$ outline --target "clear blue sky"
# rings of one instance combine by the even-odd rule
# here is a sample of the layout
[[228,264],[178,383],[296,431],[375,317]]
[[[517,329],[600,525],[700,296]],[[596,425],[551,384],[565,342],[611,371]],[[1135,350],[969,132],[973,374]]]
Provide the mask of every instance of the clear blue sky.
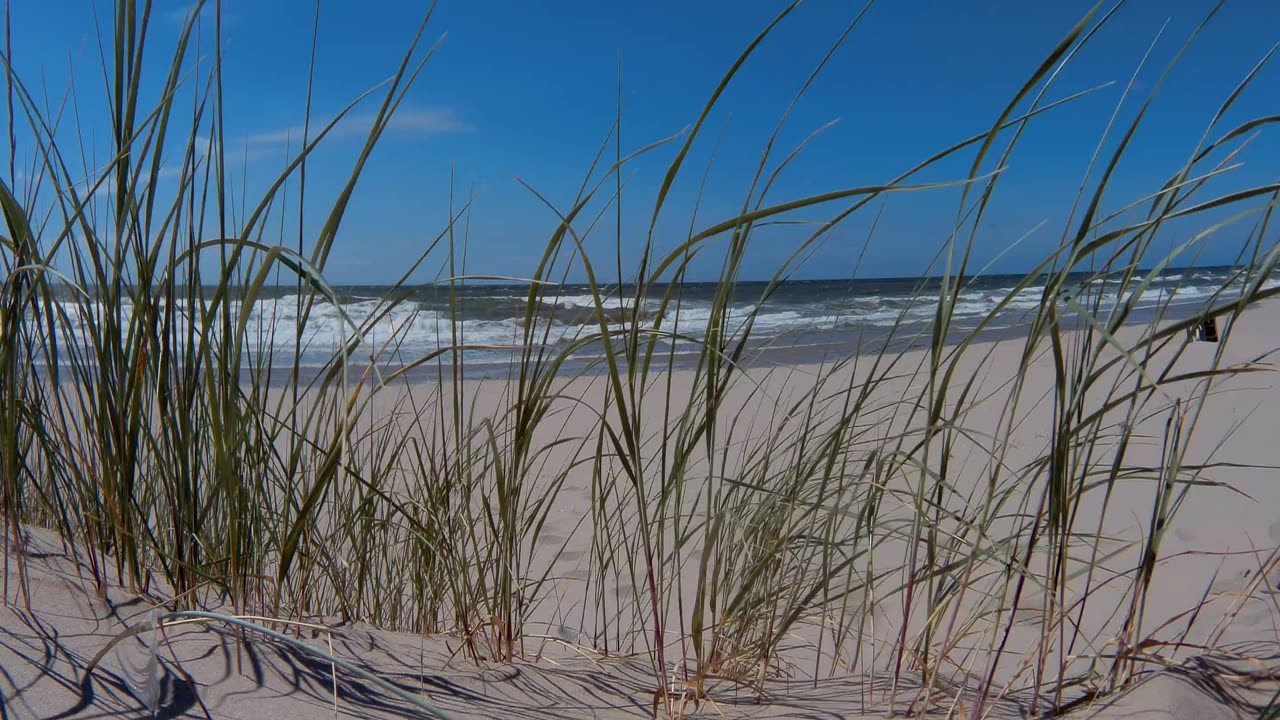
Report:
[[[613,121],[618,57],[623,65],[624,149],[634,149],[689,125],[736,54],[784,5],[778,2],[634,2],[442,0],[427,30],[428,44],[448,33],[372,162],[354,199],[327,272],[335,283],[385,282],[445,224],[451,167],[461,194],[475,190],[470,271],[527,275],[556,219],[513,179],[520,177],[566,208]],[[883,182],[943,146],[989,127],[1005,103],[1050,49],[1091,6],[1074,0],[965,2],[885,0],[874,5],[788,122],[776,159],[825,122],[839,119],[785,174],[770,197],[779,202],[826,190]],[[1054,98],[1112,80],[1118,84],[1045,117],[1030,128],[1015,154],[981,235],[978,257],[990,259],[1043,220],[1046,228],[1000,259],[994,270],[1022,271],[1055,243],[1092,149],[1130,75],[1162,25],[1168,25],[1137,88],[1143,97],[1212,3],[1136,0],[1124,7],[1055,85]],[[794,12],[747,63],[697,143],[659,226],[659,244],[668,248],[686,231],[702,172],[719,137],[698,226],[736,214],[769,133],[791,97],[861,3],[811,0]],[[302,122],[314,2],[224,0],[227,146],[246,160],[251,194],[284,163],[284,138]],[[1117,208],[1153,190],[1187,158],[1219,103],[1280,37],[1280,1],[1229,1],[1165,86],[1107,198]],[[393,71],[425,8],[423,1],[383,0],[375,3],[323,1],[320,16],[314,114],[324,119]],[[107,119],[92,15],[87,0],[50,0],[12,4],[14,65],[27,81],[60,98],[74,67],[82,133],[104,139]],[[956,214],[957,192],[892,198],[858,275],[918,275],[947,235]],[[643,238],[656,187],[676,147],[668,147],[628,168],[623,232],[629,258]],[[358,116],[312,164],[313,208],[333,196],[361,142]],[[850,276],[873,212],[840,226],[801,276]],[[1275,180],[1280,171],[1280,143],[1265,129],[1241,157],[1246,165],[1220,184],[1222,190]],[[1223,124],[1224,130],[1246,117],[1280,112],[1280,70],[1269,66]],[[746,267],[749,277],[770,274],[801,231],[793,227],[761,230]],[[150,73],[158,82],[186,3],[157,0]],[[1245,227],[1206,245],[1201,263],[1230,261]],[[590,241],[598,262],[612,265],[613,232],[611,219]],[[926,173],[922,180],[962,178],[969,156]],[[102,23],[111,4],[97,3]],[[708,259],[704,275],[719,267]]]

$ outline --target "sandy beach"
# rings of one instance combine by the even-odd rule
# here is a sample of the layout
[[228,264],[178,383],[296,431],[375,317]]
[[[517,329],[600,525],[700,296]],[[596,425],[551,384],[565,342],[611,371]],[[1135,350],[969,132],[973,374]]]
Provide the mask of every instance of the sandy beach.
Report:
[[1280,249],[1276,229],[1278,3],[920,3],[701,2],[681,5],[490,2],[391,3],[110,0],[88,13],[40,2],[6,4],[0,215],[0,718],[712,718],[1280,720]]
[[[1029,582],[1019,589],[1000,577],[1000,558],[967,559],[973,589],[927,616],[919,599],[907,606],[909,541],[889,532],[864,558],[882,570],[872,583],[826,584],[827,592],[847,592],[865,620],[835,642],[836,620],[819,614],[799,619],[770,671],[704,679],[704,692],[685,692],[694,657],[682,628],[698,598],[697,546],[670,562],[663,606],[670,695],[686,717],[886,717],[890,711],[935,713],[967,718],[983,692],[984,717],[1026,717],[1032,710],[1035,672],[1060,667],[1085,679],[1060,698],[1072,717],[1253,718],[1277,690],[1280,667],[1280,527],[1274,427],[1280,426],[1280,394],[1271,353],[1280,331],[1280,308],[1274,302],[1250,309],[1230,329],[1229,345],[1195,342],[1173,356],[1182,339],[1143,362],[1142,371],[1155,378],[1172,362],[1174,378],[1159,382],[1151,407],[1139,415],[1128,466],[1159,465],[1171,407],[1197,397],[1199,376],[1224,346],[1221,365],[1258,369],[1216,383],[1206,397],[1184,463],[1200,464],[1163,539],[1143,611],[1132,688],[1109,695],[1101,668],[1120,652],[1125,598],[1145,549],[1158,482],[1139,474],[1081,498],[1070,551],[1083,569],[1087,553],[1100,553],[1086,607],[1070,592],[1087,581],[1074,576],[1056,601]],[[538,471],[560,484],[536,545],[524,549],[524,578],[545,578],[539,604],[527,610],[519,657],[508,663],[467,657],[457,632],[429,635],[379,630],[332,615],[306,618],[307,626],[273,625],[459,717],[652,717],[657,703],[653,651],[645,644],[653,629],[641,566],[615,567],[601,580],[591,524],[599,469],[581,461],[582,442],[553,443],[556,438],[594,439],[607,398],[606,377],[561,380],[535,442]],[[114,635],[149,618],[168,601],[163,586],[137,597],[111,585],[97,592],[86,569],[50,531],[24,527],[30,610],[22,605],[14,553],[8,557],[8,602],[0,612],[0,693],[6,718],[142,717],[148,692],[158,692],[158,717],[408,717],[420,712],[387,690],[281,643],[214,622],[177,622],[121,642],[86,676],[86,666]],[[719,478],[739,472],[744,483],[761,448],[794,451],[778,439],[797,403],[813,407],[795,432],[820,438],[849,389],[882,377],[854,425],[861,460],[911,432],[919,417],[903,412],[901,399],[919,393],[928,354],[917,349],[894,357],[892,368],[873,368],[873,357],[834,370],[813,365],[750,369],[737,379],[719,412],[737,422],[717,429],[724,459],[693,463],[686,498],[665,505],[696,526],[708,488],[728,492]],[[951,484],[940,507],[954,515],[934,528],[959,536],[992,477],[992,443],[1015,409],[1015,429],[999,461],[1022,504],[987,526],[1014,537],[1041,497],[1030,470],[1048,454],[1053,360],[1043,351],[1022,375],[1028,392],[1015,406],[1009,402],[1025,338],[971,346],[955,367],[956,376],[975,378],[962,423],[967,432],[949,446]],[[403,438],[432,434],[403,409],[428,403],[438,387],[416,383],[385,391],[362,413],[361,422]],[[897,640],[957,622],[969,624],[943,647],[946,661],[895,674]],[[663,427],[667,396],[686,406],[693,391],[693,371],[657,373],[641,413],[649,444]],[[920,511],[910,504],[912,473],[897,472],[878,509],[881,527],[909,526]],[[499,417],[510,401],[511,387],[504,381],[465,381],[469,417]],[[407,503],[416,501],[415,478],[406,472],[393,494]],[[1107,379],[1130,377],[1138,370],[1119,362]],[[1026,565],[1041,574],[1048,560],[1039,550]],[[1069,622],[1045,625],[1045,612],[1062,614]],[[1105,468],[1108,448],[1089,462]],[[422,551],[408,542],[391,555]],[[654,452],[644,456],[656,469],[664,460]],[[994,647],[1003,655],[987,676]],[[207,597],[214,611],[235,612]],[[612,522],[637,522],[623,511]],[[962,547],[945,560],[966,560]],[[156,642],[154,674],[146,667]],[[1124,327],[1119,342],[1139,331]]]

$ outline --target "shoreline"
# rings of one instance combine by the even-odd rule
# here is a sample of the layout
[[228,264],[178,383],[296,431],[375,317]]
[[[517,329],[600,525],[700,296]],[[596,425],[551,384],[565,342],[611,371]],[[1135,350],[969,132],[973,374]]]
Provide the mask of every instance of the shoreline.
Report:
[[[922,350],[931,342],[926,326],[917,326],[908,333],[876,328],[853,331],[798,331],[751,341],[739,364],[744,368],[759,368],[815,365],[883,354],[891,355]],[[1196,301],[1156,308],[1134,310],[1121,328],[1145,326],[1158,319],[1161,325],[1188,318],[1204,309],[1203,303]],[[467,361],[462,369],[464,380],[504,381],[519,368],[519,362]],[[982,330],[970,344],[976,346],[1026,339],[1028,329],[1023,322],[1009,320]],[[603,357],[598,355],[583,356],[579,354],[563,359],[559,375],[566,377],[597,377],[607,373]],[[438,375],[451,382],[453,370],[446,353],[439,359],[433,359],[400,376],[409,383],[434,383]],[[668,360],[674,359],[673,368],[680,371],[696,368],[700,351],[684,350],[672,354],[665,346],[655,350],[651,375],[666,372]],[[277,388],[291,385],[294,373],[289,363],[275,363],[268,376],[268,387]],[[329,365],[302,364],[298,366],[297,382],[301,387],[311,384],[328,371]],[[376,377],[367,361],[349,362],[348,380],[352,382]],[[974,327],[960,324],[948,334],[944,346],[953,347],[970,337]],[[262,369],[243,369],[240,384],[247,386],[264,373]],[[377,368],[383,377],[397,373],[404,365],[383,363]],[[1064,328],[1068,333],[1081,329],[1079,320],[1068,314]],[[554,347],[546,347],[545,358],[557,358],[560,351]],[[1280,299],[1270,298],[1259,303],[1260,307],[1280,303]],[[41,367],[38,372],[47,373],[47,368]],[[827,359],[814,360],[816,354]]]

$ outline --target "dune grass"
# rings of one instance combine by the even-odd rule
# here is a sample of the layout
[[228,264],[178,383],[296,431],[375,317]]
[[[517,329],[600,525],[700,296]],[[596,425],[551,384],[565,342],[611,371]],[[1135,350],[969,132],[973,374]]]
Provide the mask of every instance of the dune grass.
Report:
[[[467,375],[470,344],[461,320],[466,299],[469,202],[455,197],[450,220],[366,319],[344,319],[345,340],[319,372],[301,367],[305,324],[319,306],[341,307],[325,270],[349,200],[384,130],[431,55],[429,13],[391,78],[357,101],[377,106],[373,124],[338,195],[324,205],[306,191],[307,159],[340,119],[313,121],[264,196],[248,201],[223,138],[221,55],[197,52],[203,32],[222,48],[219,14],[193,12],[170,59],[149,55],[150,4],[119,0],[103,40],[113,138],[105,161],[67,139],[66,125],[100,109],[48,104],[6,66],[11,157],[31,157],[21,184],[12,165],[0,191],[5,223],[0,324],[0,468],[7,562],[23,563],[21,522],[55,528],[102,584],[164,594],[178,615],[212,608],[298,619],[338,617],[393,629],[456,635],[467,658],[499,661],[534,656],[537,640],[561,625],[572,641],[611,654],[641,653],[653,660],[656,698],[671,714],[721,680],[760,690],[773,678],[862,672],[921,689],[909,712],[955,702],[963,670],[971,718],[1004,694],[1029,688],[1033,711],[1126,685],[1168,637],[1144,615],[1164,536],[1191,487],[1214,484],[1215,460],[1190,452],[1204,403],[1224,382],[1258,367],[1223,362],[1235,317],[1280,291],[1268,283],[1280,258],[1270,223],[1280,184],[1219,192],[1217,182],[1272,116],[1218,126],[1257,68],[1226,92],[1220,110],[1179,171],[1119,212],[1104,214],[1103,197],[1150,103],[1129,82],[1116,106],[1143,108],[1127,125],[1109,122],[1057,244],[977,328],[957,329],[952,315],[961,292],[982,270],[971,259],[996,189],[1026,127],[1079,97],[1055,86],[1060,71],[1115,12],[1090,13],[1048,52],[991,122],[890,180],[796,199],[775,198],[774,182],[805,144],[784,155],[775,143],[821,64],[781,115],[737,216],[707,221],[696,215],[675,246],[656,230],[677,180],[703,172],[685,163],[724,91],[770,33],[784,32],[790,5],[735,59],[688,132],[625,154],[621,110],[571,206],[545,201],[554,228],[528,277],[524,328],[505,378],[483,388]],[[926,335],[912,337],[905,320],[861,354],[823,354],[821,363],[795,373],[789,397],[750,369],[754,321],[774,293],[846,217],[877,213],[891,194],[960,189],[955,223],[916,299],[937,312]],[[1218,231],[1252,224],[1237,272],[1197,313],[1133,321],[1137,300],[1168,267],[1185,266]],[[821,215],[758,297],[741,297],[742,262],[759,227],[800,213]],[[405,358],[396,339],[368,335],[377,322],[412,312],[413,292],[447,293],[454,311],[432,353]],[[1115,491],[1149,487],[1150,517],[1134,562],[1118,571],[1104,525]],[[629,203],[652,204],[648,237],[637,268],[594,264],[586,239],[620,232],[623,191]],[[989,327],[1030,291],[1038,294],[1009,377],[990,379]],[[681,319],[682,289],[694,257],[722,258],[712,313],[698,328]],[[587,277],[594,321],[571,342],[553,341],[560,289],[572,272]],[[272,352],[278,325],[260,314],[267,294],[291,288],[296,301],[293,352]],[[1179,370],[1191,327],[1218,317],[1224,336],[1209,367]],[[624,169],[637,155],[666,153],[671,164],[652,198],[624,187]],[[563,555],[572,541],[585,548],[579,601],[564,605]],[[1035,408],[1045,442],[1029,463],[1010,455]],[[1111,637],[1082,637],[1087,605],[1107,604]],[[971,170],[946,182],[915,180],[923,171],[960,156]],[[590,505],[568,519],[556,510],[573,482],[589,488]],[[1199,223],[1196,234],[1163,254],[1165,228]],[[29,602],[21,568],[5,602]],[[697,349],[690,367],[676,371],[675,344]],[[831,53],[869,22],[856,13]],[[1027,608],[1035,610],[1031,637],[1019,636]],[[439,267],[430,289],[410,279]],[[303,234],[301,218],[319,219],[319,233]]]

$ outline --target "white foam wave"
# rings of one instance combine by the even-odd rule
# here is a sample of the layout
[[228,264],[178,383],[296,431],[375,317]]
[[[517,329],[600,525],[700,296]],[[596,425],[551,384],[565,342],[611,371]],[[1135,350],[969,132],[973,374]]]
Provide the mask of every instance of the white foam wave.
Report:
[[[495,348],[515,348],[530,343],[558,346],[597,335],[600,327],[562,313],[549,320],[547,313],[536,313],[536,324],[527,341],[523,312],[512,310],[513,318],[468,316],[466,304],[455,322],[447,308],[407,300],[389,309],[384,301],[360,296],[338,305],[318,299],[307,309],[294,294],[275,298],[262,298],[246,309],[239,300],[227,303],[235,326],[243,318],[252,351],[299,352],[309,358],[326,359],[341,347],[354,345],[363,357],[412,359],[457,344]],[[934,320],[937,298],[869,295],[841,300],[814,298],[789,303],[773,300],[763,308],[742,302],[729,308],[725,317],[728,333],[738,335],[754,313],[751,332],[761,339],[789,333],[857,328],[919,327]],[[962,290],[952,308],[955,321],[975,323],[1002,308],[1009,315],[1000,322],[1016,321],[1016,315],[1034,310],[1043,302],[1045,286],[1034,286],[1015,291],[1013,287]],[[1222,302],[1241,289],[1239,282],[1223,290],[1222,278],[1172,275],[1156,278],[1133,305],[1140,309],[1172,304],[1204,302],[1216,294]],[[153,322],[178,345],[202,332],[207,307],[193,309],[180,302],[171,311],[161,302],[145,317],[134,318],[134,310],[127,301],[117,307],[121,324]],[[713,317],[710,301],[693,299],[668,308],[660,324],[661,330],[699,338]],[[97,302],[65,301],[60,308],[67,320],[64,332],[72,342],[89,344],[91,330],[106,323],[110,309]],[[1119,302],[1132,300],[1131,288],[1122,299],[1113,283],[1078,289],[1075,303],[1108,311]],[[566,309],[594,308],[595,302],[591,295],[561,296],[556,303]],[[606,309],[624,308],[632,299],[612,297],[601,302]],[[224,325],[221,319],[209,324],[206,337],[216,340]],[[1280,287],[1279,278],[1266,281],[1264,288]],[[648,327],[656,321],[652,314],[642,314]],[[591,352],[589,343],[580,352]]]

